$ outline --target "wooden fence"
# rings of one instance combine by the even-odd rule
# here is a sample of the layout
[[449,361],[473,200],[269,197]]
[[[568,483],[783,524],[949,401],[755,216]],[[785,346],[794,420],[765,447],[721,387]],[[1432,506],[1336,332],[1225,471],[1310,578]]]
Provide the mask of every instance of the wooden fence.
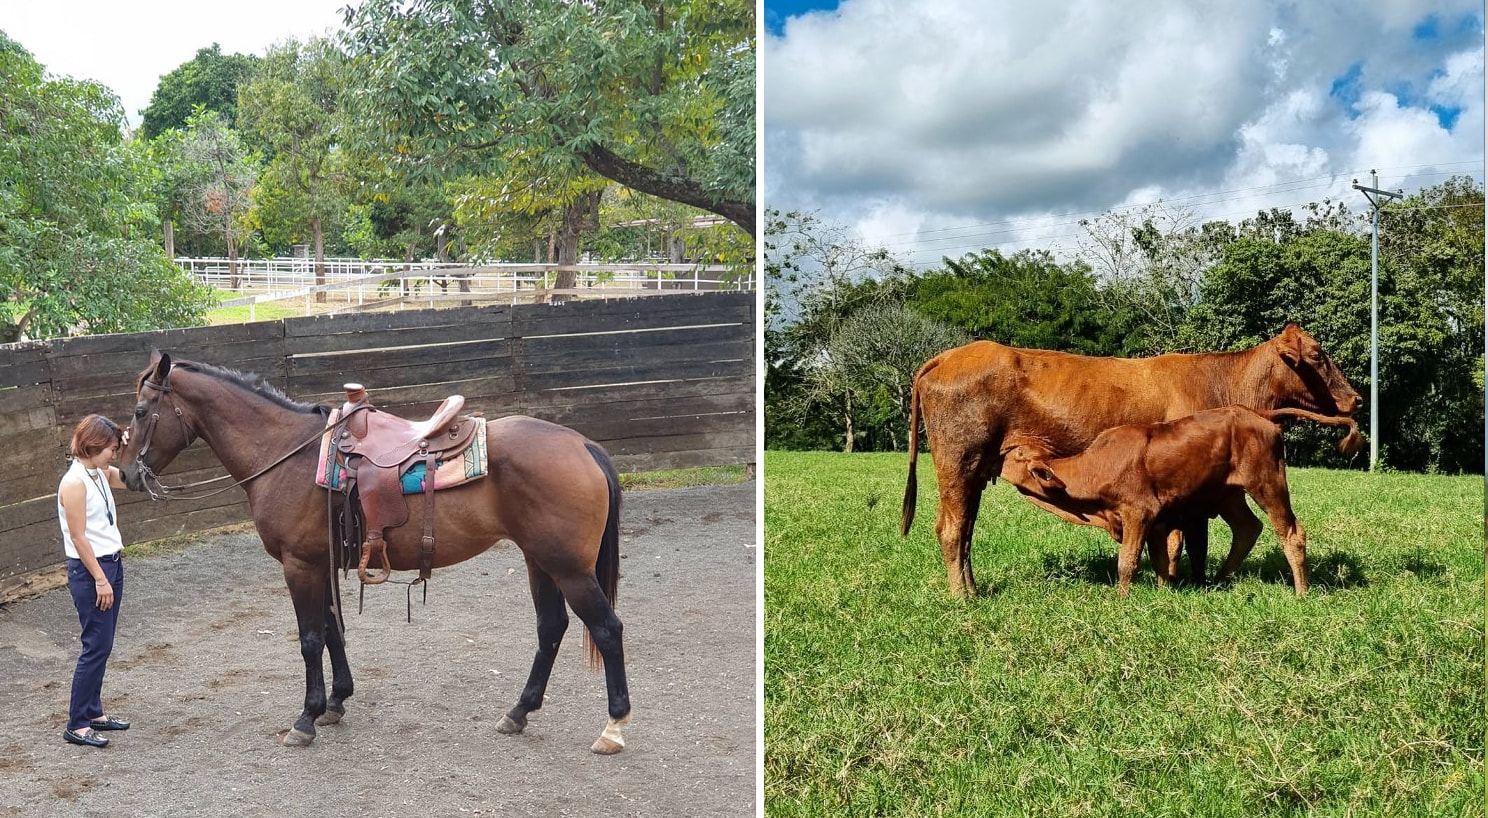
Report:
[[[466,396],[465,412],[480,410],[489,418],[522,413],[570,426],[605,446],[621,472],[749,463],[755,460],[755,294],[724,292],[675,297],[320,316],[244,324],[0,345],[0,599],[31,582],[31,574],[63,560],[55,497],[73,427],[85,415],[97,411],[125,424],[133,414],[135,385],[153,346],[178,357],[258,373],[295,400],[340,403],[347,380],[364,383],[377,406],[411,417],[426,416],[450,393]],[[205,530],[249,519],[244,491],[235,489],[201,501],[151,502],[141,494],[118,491],[120,526],[127,544]],[[182,483],[225,474],[215,456],[198,440],[167,468],[167,482]]]

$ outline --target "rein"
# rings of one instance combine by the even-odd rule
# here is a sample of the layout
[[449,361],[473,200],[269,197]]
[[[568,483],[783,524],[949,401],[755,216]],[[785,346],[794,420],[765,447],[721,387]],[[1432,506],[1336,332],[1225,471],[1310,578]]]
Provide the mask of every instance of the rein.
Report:
[[[189,495],[183,493],[193,489],[231,479],[231,474],[177,486],[165,485],[144,460],[160,417],[157,411],[151,415],[140,451],[136,455],[135,462],[147,492],[153,500],[179,500],[192,501],[212,497],[252,481],[301,451],[338,425],[345,422],[345,418],[317,430],[313,435],[255,473],[216,490]],[[189,441],[197,436],[186,422],[183,414],[170,395],[172,390],[169,384],[158,384],[146,378],[143,385],[162,393],[173,411],[182,429],[185,439]]]

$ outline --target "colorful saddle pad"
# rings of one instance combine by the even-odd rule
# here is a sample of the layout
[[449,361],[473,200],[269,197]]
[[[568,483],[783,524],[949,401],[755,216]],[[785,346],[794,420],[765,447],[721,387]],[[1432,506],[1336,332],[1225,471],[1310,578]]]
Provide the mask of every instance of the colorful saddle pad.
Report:
[[[488,470],[485,418],[473,417],[468,419],[478,425],[469,446],[445,460],[436,461],[434,487],[435,491],[459,485],[484,476]],[[352,476],[346,465],[345,456],[332,445],[332,435],[328,432],[322,439],[316,475],[316,484],[329,489],[344,491]],[[420,460],[401,475],[402,490],[405,495],[424,492],[428,466]],[[335,408],[328,423],[332,425],[339,419],[341,408]]]

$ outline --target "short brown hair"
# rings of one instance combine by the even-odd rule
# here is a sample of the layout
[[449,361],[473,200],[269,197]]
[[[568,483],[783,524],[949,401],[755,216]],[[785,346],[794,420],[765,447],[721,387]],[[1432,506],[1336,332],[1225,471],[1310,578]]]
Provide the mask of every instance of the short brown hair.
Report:
[[92,457],[106,448],[111,443],[121,441],[121,430],[113,421],[99,414],[90,414],[81,420],[76,428],[70,444],[70,450],[73,457],[84,458]]

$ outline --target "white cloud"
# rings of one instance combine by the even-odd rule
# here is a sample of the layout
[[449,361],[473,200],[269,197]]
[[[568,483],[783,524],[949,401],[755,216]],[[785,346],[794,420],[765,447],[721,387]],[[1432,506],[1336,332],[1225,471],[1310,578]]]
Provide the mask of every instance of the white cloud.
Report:
[[[1394,0],[1362,6],[1343,2],[1196,3],[1186,0],[1026,4],[1002,0],[845,0],[835,12],[789,19],[783,37],[767,37],[762,45],[765,201],[772,207],[819,208],[825,218],[854,224],[865,237],[911,248],[910,230],[930,231],[916,260],[931,263],[959,235],[963,250],[1027,240],[1042,247],[1065,236],[1077,215],[1153,198],[1188,199],[1218,217],[1349,194],[1350,177],[1380,166],[1383,184],[1440,182],[1451,172],[1483,174],[1482,6],[1461,0]],[[1437,116],[1458,110],[1449,130]],[[1023,225],[1043,223],[1043,236]]]

